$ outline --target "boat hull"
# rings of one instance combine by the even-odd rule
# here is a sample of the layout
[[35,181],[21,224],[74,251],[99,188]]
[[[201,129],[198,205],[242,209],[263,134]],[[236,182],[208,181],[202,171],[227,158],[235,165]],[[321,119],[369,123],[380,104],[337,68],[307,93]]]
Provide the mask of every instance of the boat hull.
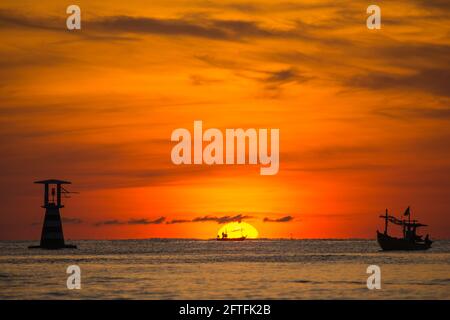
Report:
[[432,240],[424,241],[411,241],[406,239],[396,238],[390,236],[383,233],[377,232],[377,240],[381,248],[385,251],[404,250],[412,251],[413,250],[426,250],[430,248],[432,243]]
[[217,238],[217,241],[242,241],[246,239],[246,237],[241,237],[237,238]]

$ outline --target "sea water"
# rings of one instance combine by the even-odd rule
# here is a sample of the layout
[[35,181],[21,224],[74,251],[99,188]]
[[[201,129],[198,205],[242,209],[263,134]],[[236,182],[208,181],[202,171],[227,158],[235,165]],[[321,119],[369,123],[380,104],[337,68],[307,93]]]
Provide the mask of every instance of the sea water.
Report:
[[[251,240],[239,242],[220,242],[212,240],[166,239],[148,239],[150,240],[72,241],[78,245],[78,249],[48,251],[39,249],[29,250],[26,246],[36,243],[28,241],[0,241],[0,299],[450,299],[450,240],[437,241],[430,250],[421,252],[381,252],[375,240]],[[66,272],[69,265],[79,265],[81,272],[81,290],[69,290],[66,283],[69,276]],[[366,272],[369,265],[378,265],[381,270],[381,289],[369,290],[366,283],[369,276]]]

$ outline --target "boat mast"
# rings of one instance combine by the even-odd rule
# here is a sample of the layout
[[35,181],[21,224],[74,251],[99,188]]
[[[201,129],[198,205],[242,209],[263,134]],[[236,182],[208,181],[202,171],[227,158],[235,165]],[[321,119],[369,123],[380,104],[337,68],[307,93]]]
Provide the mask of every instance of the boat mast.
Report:
[[388,209],[386,209],[385,218],[385,227],[384,234],[387,235],[388,223]]
[[410,207],[408,207],[408,221],[410,225],[411,223],[411,218]]

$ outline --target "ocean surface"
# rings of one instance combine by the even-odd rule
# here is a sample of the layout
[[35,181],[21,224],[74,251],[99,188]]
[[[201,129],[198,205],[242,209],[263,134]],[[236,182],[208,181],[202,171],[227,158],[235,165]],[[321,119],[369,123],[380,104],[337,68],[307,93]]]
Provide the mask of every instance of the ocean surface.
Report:
[[[0,299],[450,299],[450,241],[436,241],[430,250],[423,252],[381,252],[375,240],[252,240],[240,242],[224,242],[196,240],[152,239],[148,240],[74,241],[79,249],[48,251],[37,249],[31,250],[26,247],[37,243],[26,241],[0,241]],[[365,269],[372,264],[381,267],[381,290],[368,290],[366,283],[368,276]],[[69,265],[78,265],[81,269],[81,290],[68,290],[66,283],[68,277],[66,270]]]

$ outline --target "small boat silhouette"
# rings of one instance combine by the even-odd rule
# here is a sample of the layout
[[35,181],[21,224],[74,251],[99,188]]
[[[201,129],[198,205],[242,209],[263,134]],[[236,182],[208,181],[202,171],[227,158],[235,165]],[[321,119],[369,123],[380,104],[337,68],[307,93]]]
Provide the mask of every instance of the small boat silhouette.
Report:
[[[241,237],[228,237],[228,235],[227,231],[222,232],[221,237],[218,234],[217,237],[217,241],[242,241],[246,239],[248,237],[242,234],[242,229],[240,229],[241,233]],[[232,230],[235,231],[237,230]]]
[[[417,228],[427,226],[427,225],[419,223],[418,220],[411,220],[409,206],[405,211],[404,216],[408,216],[408,220],[398,219],[389,215],[387,209],[385,215],[380,215],[380,218],[385,218],[385,229],[383,234],[377,230],[377,240],[381,248],[386,251],[399,250],[426,250],[430,248],[433,241],[430,239],[428,233],[424,240],[421,236],[416,234]],[[393,237],[387,234],[388,225],[388,221],[396,225],[402,226],[403,230],[403,237],[401,238]]]

